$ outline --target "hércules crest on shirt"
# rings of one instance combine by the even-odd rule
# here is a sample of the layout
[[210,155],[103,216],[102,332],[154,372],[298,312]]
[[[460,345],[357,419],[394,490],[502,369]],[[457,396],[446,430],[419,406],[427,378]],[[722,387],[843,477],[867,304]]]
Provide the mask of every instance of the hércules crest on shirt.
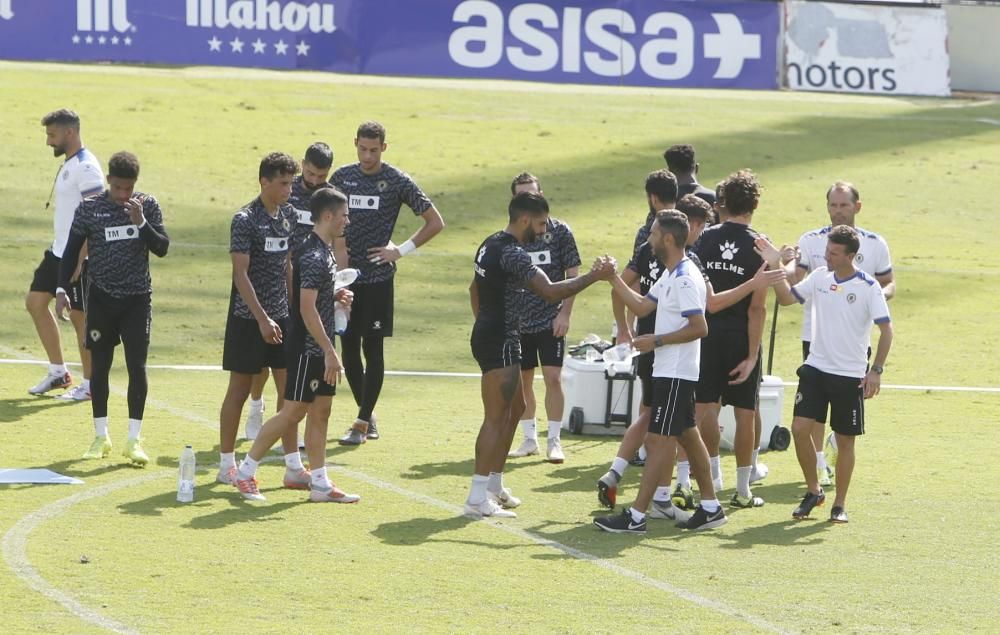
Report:
[[388,182],[385,180],[381,180],[377,182],[377,188],[380,192],[384,192],[388,187]]
[[285,218],[282,222],[282,226],[285,231],[289,231],[290,229],[290,224],[291,226],[289,219]]
[[543,241],[547,244],[551,243],[553,238],[552,233],[550,232],[545,232],[542,237]]
[[857,299],[856,294],[852,293],[849,293],[846,297],[846,299],[849,304],[853,304],[856,300]]

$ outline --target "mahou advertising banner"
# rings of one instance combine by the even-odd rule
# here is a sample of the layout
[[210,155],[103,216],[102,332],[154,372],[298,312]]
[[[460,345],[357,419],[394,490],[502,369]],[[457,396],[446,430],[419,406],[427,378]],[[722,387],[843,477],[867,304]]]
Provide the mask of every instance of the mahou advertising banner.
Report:
[[631,0],[581,0],[566,2],[533,2],[470,0],[332,0],[298,1],[281,0],[0,0],[0,59],[86,61],[304,69],[357,73],[540,80],[544,81],[658,86],[776,88],[781,5],[772,2]]
[[857,5],[791,0],[787,3],[786,26],[786,80],[790,89],[867,93],[950,96],[949,55],[947,45],[947,23],[945,11],[939,7],[912,7]]

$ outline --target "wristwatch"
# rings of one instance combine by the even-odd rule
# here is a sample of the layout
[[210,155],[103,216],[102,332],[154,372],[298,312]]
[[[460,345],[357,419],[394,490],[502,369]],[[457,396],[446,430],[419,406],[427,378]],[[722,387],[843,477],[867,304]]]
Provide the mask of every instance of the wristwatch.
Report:
[[871,371],[875,372],[876,374],[880,375],[882,374],[884,370],[883,366],[875,365],[871,366]]

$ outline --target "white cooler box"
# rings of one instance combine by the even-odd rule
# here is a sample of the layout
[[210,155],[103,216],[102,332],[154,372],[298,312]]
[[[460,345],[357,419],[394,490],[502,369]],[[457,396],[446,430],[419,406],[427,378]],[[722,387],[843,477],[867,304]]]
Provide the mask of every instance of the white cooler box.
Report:
[[[762,430],[760,444],[760,450],[786,450],[789,446],[791,438],[789,430],[781,425],[784,390],[784,385],[779,377],[771,376],[764,376],[760,389],[759,403],[762,421]],[[732,406],[726,406],[720,411],[719,422],[721,436],[720,445],[723,449],[732,450],[734,446],[735,430],[736,425]]]
[[[621,435],[627,426],[638,416],[642,397],[641,381],[636,378],[632,381],[631,409],[629,407],[629,381],[625,379],[607,379],[604,360],[589,361],[568,356],[564,360],[561,376],[565,404],[561,428],[577,434]],[[610,416],[608,406],[608,396],[609,386],[611,391]]]

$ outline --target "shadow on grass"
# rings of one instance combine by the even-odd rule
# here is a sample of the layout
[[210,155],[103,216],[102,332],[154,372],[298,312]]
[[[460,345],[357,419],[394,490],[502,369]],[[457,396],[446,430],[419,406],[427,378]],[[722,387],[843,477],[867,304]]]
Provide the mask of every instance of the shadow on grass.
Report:
[[[120,455],[116,447],[107,459],[77,459],[65,460],[42,466],[58,473],[82,479],[91,478],[105,474],[124,470],[137,471],[145,469],[131,463]],[[106,463],[109,461],[116,461],[113,463]]]
[[0,400],[0,423],[9,422],[16,422],[44,410],[74,405],[77,402],[64,400],[43,396],[30,396],[26,397],[4,399]]
[[[304,504],[306,500],[277,503],[254,503],[244,500],[232,486],[217,483],[209,486],[201,486],[196,489],[195,502],[187,505],[197,509],[203,507],[214,507],[214,501],[224,500],[231,504],[229,508],[194,517],[185,527],[196,529],[222,529],[238,523],[261,521],[281,521],[280,513],[294,506]],[[121,513],[142,516],[162,516],[165,509],[177,509],[176,492],[171,490],[142,499],[121,504],[118,509]]]
[[443,519],[418,518],[382,523],[370,533],[385,544],[396,546],[415,546],[430,542],[444,542],[475,545],[499,548],[510,548],[510,545],[501,545],[476,541],[436,537],[441,533],[459,530],[477,521],[465,516],[454,516]]
[[[471,476],[474,471],[474,458],[469,458],[461,461],[447,461],[426,463],[410,466],[409,471],[402,474],[403,478],[414,480],[423,480],[443,476]],[[532,463],[516,463],[509,459],[504,469],[504,474],[526,467],[531,467]]]
[[825,542],[824,538],[818,535],[831,529],[833,525],[826,521],[826,517],[820,516],[801,521],[797,521],[790,518],[786,521],[778,521],[764,525],[750,526],[735,534],[717,533],[718,538],[724,542],[720,545],[723,549],[738,550],[752,549],[760,545],[791,546],[808,546]]

